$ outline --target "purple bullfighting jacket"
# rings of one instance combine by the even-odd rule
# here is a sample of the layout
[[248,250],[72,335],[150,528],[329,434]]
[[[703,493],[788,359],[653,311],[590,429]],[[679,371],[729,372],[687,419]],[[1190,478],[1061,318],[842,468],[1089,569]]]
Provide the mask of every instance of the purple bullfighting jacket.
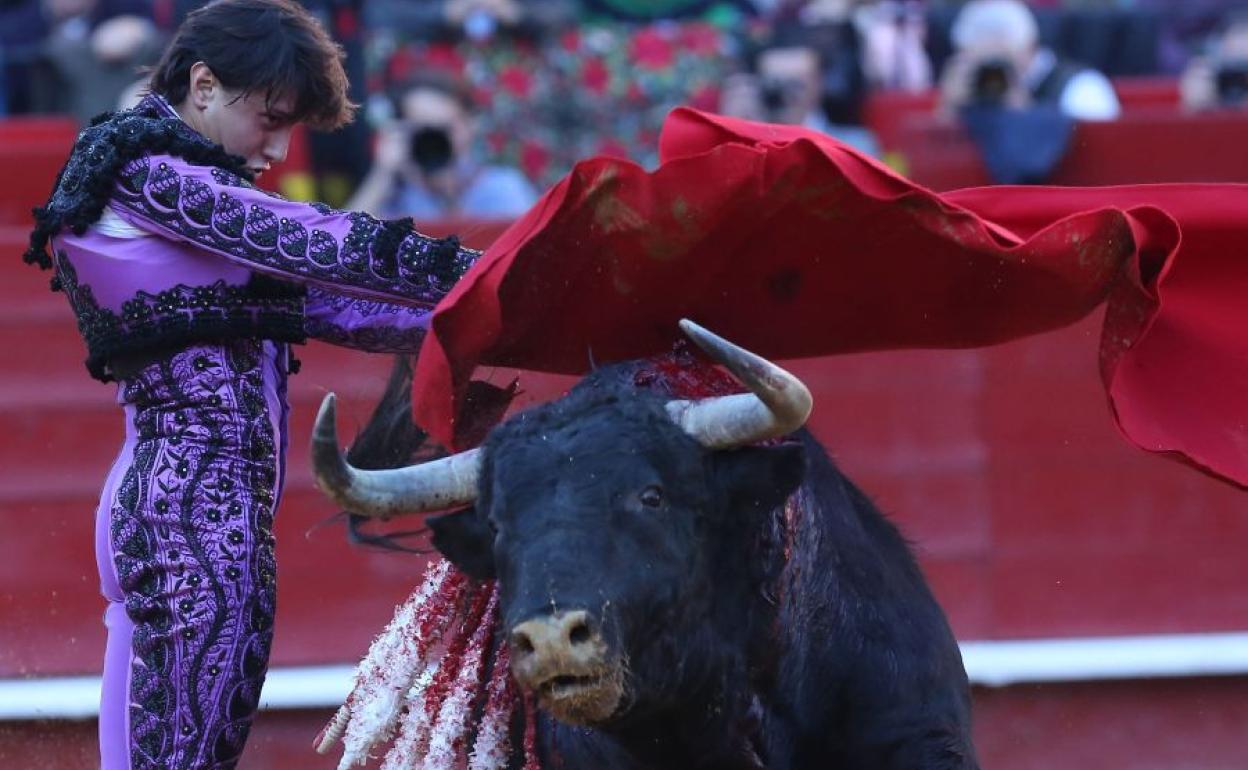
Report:
[[87,368],[97,379],[114,380],[113,359],[177,348],[196,341],[250,338],[290,343],[313,338],[375,352],[411,352],[419,346],[428,322],[428,313],[480,253],[460,247],[456,238],[436,239],[415,232],[410,220],[381,221],[363,213],[338,211],[322,204],[293,202],[254,187],[243,163],[194,131],[160,97],[150,96],[134,110],[118,113],[82,132],[46,207],[36,211],[37,226],[26,259],[57,271],[53,286],[67,292],[88,349]]

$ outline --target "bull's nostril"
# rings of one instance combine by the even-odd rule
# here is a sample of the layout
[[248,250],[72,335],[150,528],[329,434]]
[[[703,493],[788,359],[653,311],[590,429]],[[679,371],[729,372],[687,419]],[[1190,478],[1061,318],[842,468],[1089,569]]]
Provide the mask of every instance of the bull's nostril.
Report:
[[570,629],[568,638],[572,645],[579,645],[590,641],[592,635],[588,625],[584,622],[580,622]]
[[530,654],[534,652],[534,647],[532,642],[528,635],[522,632],[514,632],[511,637],[511,644],[513,652],[523,654]]

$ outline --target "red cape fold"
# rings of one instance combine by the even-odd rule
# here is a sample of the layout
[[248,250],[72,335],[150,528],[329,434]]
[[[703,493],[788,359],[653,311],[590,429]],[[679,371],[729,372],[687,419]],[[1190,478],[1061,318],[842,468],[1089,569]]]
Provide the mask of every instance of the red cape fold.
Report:
[[652,173],[621,159],[594,158],[580,163],[502,236],[438,307],[414,376],[415,417],[435,437],[448,445],[472,370],[480,364],[577,374],[598,363],[664,353],[678,339],[677,320],[685,316],[769,358],[783,359],[896,348],[963,348],[993,344],[1067,325],[1109,301],[1099,360],[1113,411],[1126,437],[1147,450],[1176,453],[1203,470],[1248,485],[1248,254],[1248,185],[1161,185],[1095,188],[994,187],[935,194],[829,138],[801,128],[759,124],[680,109],[669,115],[660,142],[661,163]]

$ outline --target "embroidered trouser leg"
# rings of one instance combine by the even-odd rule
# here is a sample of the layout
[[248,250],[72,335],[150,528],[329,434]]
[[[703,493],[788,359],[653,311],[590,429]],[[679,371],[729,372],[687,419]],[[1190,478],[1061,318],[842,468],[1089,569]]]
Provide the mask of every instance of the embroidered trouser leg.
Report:
[[271,647],[275,592],[272,521],[279,469],[264,358],[244,345],[193,348],[146,369],[121,384],[120,395],[127,415],[127,441],[106,486],[97,518],[97,545],[109,632],[100,725],[103,770],[228,770],[236,766],[256,709]]

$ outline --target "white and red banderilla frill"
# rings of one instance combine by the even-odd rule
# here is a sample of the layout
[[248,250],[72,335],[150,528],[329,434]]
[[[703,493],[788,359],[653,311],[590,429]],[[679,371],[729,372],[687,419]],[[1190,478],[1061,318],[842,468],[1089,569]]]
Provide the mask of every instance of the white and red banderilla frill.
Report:
[[441,558],[429,565],[422,583],[396,611],[392,620],[375,640],[357,668],[354,687],[343,706],[316,739],[316,752],[325,754],[341,739],[344,751],[337,770],[365,764],[375,750],[390,742],[380,770],[504,770],[513,751],[510,738],[516,710],[525,705],[524,745],[513,748],[524,753],[524,770],[541,770],[536,749],[536,719],[531,699],[522,698],[510,676],[507,644],[494,642],[498,611],[498,591],[494,581],[474,583]]

